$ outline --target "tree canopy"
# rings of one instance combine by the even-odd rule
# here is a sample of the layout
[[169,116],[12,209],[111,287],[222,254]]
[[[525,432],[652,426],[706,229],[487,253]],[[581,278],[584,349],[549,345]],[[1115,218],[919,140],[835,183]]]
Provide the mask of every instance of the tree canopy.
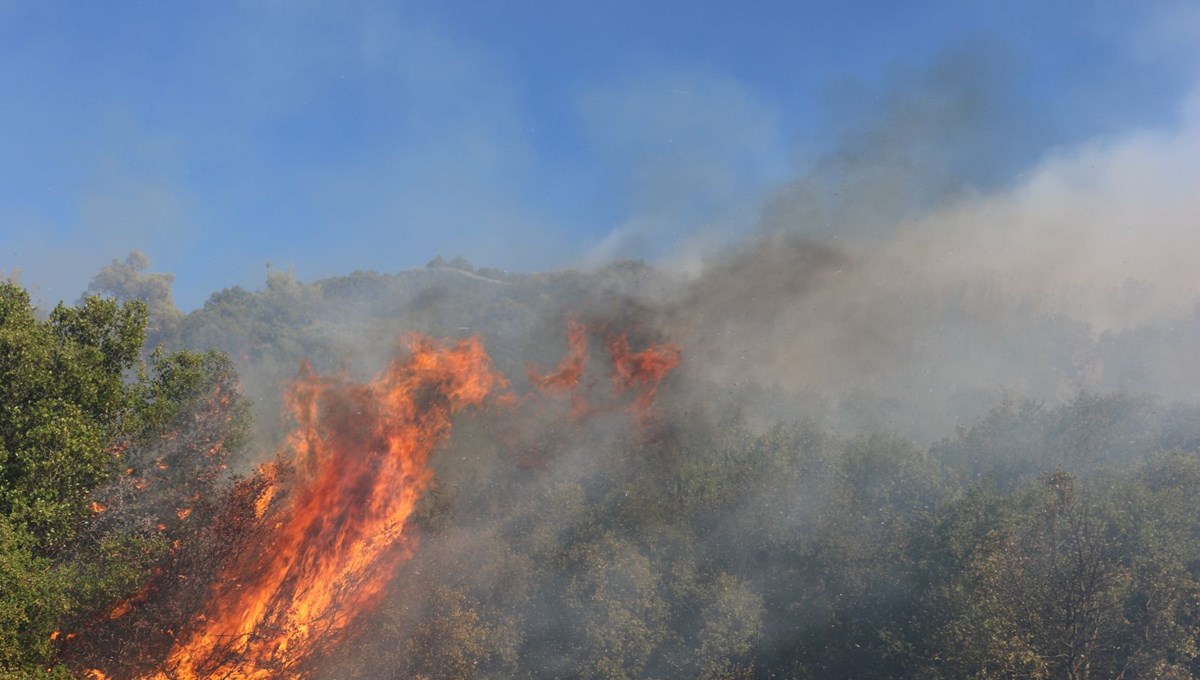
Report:
[[[142,358],[146,337],[147,307],[144,302],[87,297],[77,306],[59,305],[41,319],[27,292],[11,282],[0,284],[0,584],[0,670],[20,677],[43,672],[54,651],[55,632],[70,617],[85,617],[136,587],[163,552],[167,537],[128,526],[98,527],[98,518],[111,518],[107,491],[124,477],[137,477],[157,439],[178,424],[194,430],[193,416],[216,390],[230,391],[218,428],[220,438],[238,447],[247,427],[245,406],[234,391],[236,376],[229,361],[217,353],[156,352],[148,364]],[[176,496],[185,489],[178,483],[157,493]]]

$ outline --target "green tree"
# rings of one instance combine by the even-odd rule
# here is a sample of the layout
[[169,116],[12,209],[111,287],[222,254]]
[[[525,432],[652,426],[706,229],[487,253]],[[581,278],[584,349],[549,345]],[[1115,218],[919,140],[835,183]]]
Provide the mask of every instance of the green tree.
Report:
[[720,574],[708,588],[706,601],[701,611],[702,627],[699,634],[699,646],[696,656],[698,663],[698,677],[710,680],[738,677],[749,670],[749,665],[740,665],[739,661],[749,654],[761,635],[764,610],[762,597],[743,582],[728,574]]
[[175,305],[172,293],[174,275],[169,273],[145,273],[151,261],[141,251],[132,251],[124,261],[113,260],[111,264],[103,268],[92,278],[88,289],[89,293],[102,296],[113,297],[120,301],[140,301],[145,304],[148,312],[148,335],[151,346],[172,340],[178,335],[182,315]]
[[[229,358],[216,353],[156,352],[148,368],[142,360],[147,314],[144,302],[87,297],[74,307],[59,304],[46,318],[39,318],[27,292],[11,282],[0,284],[0,673],[32,678],[53,661],[52,632],[66,621],[80,622],[132,591],[164,555],[176,526],[157,531],[147,512],[152,507],[178,508],[180,497],[202,501],[225,470],[225,455],[244,441],[247,415]],[[153,484],[134,484],[151,470],[171,470],[174,465],[180,472],[176,480],[160,474]]]
[[618,680],[639,677],[655,649],[666,637],[667,604],[659,595],[659,578],[650,561],[633,546],[612,534],[606,534],[598,540],[575,546],[574,560],[577,566],[566,593],[566,602],[581,622],[576,670],[582,677]]
[[955,592],[961,614],[946,627],[942,650],[946,676],[989,678],[1025,677],[1070,679],[1192,677],[1197,650],[1196,601],[1199,593],[1196,577],[1196,512],[1183,504],[1184,486],[1191,499],[1199,488],[1193,462],[1185,467],[1174,463],[1170,480],[1157,489],[1128,473],[1087,486],[1064,471],[1045,476],[1040,486],[1013,499],[1007,519],[998,523],[968,566]]
[[63,548],[77,522],[88,514],[88,496],[112,471],[121,446],[141,428],[137,396],[125,381],[135,370],[144,338],[145,306],[139,302],[123,303],[91,297],[75,308],[58,305],[46,320],[37,320],[27,292],[11,284],[0,284],[0,513],[19,526],[25,526],[41,538],[39,549],[45,552]]
[[426,680],[470,680],[480,677],[511,677],[515,668],[517,648],[520,641],[519,635],[510,621],[498,616],[485,617],[462,591],[439,586],[432,595],[427,615],[404,645],[407,669],[404,673],[393,676]]
[[0,676],[51,658],[52,638],[59,617],[69,609],[69,602],[66,593],[66,572],[56,567],[48,558],[38,556],[35,551],[36,542],[30,534],[14,526],[4,517],[0,516],[0,615]]

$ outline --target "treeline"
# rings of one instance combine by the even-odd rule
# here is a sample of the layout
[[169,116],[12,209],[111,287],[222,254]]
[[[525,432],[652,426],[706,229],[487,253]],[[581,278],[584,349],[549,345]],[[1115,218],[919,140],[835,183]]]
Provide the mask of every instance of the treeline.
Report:
[[[891,411],[929,412],[925,394],[873,394],[858,398],[851,419],[769,387],[715,385],[684,367],[662,388],[654,420],[640,422],[616,411],[573,420],[565,396],[518,419],[489,411],[458,419],[449,446],[435,456],[436,487],[420,502],[417,551],[398,570],[382,605],[357,622],[351,639],[309,668],[316,678],[896,678],[1191,678],[1200,670],[1200,408],[1171,400],[1192,391],[1194,321],[1092,337],[1070,320],[1045,318],[1014,303],[1009,314],[1041,382],[1034,399],[988,393],[990,407],[947,436],[919,441],[889,426]],[[375,368],[402,330],[445,336],[480,334],[519,395],[526,364],[550,365],[561,354],[567,313],[652,334],[655,310],[637,301],[663,285],[646,266],[627,262],[597,272],[518,275],[473,271],[461,262],[395,274],[362,273],[310,283],[273,270],[263,290],[226,289],[191,314],[179,314],[170,299],[170,280],[133,255],[96,276],[91,297],[41,313],[18,285],[0,286],[0,677],[71,677],[101,666],[116,680],[152,669],[199,608],[230,547],[254,529],[248,463],[271,456],[279,435],[278,388],[305,355],[326,368],[360,372]],[[849,387],[829,398],[853,403]],[[260,446],[245,450],[253,430]]]
[[889,435],[836,436],[807,425],[781,426],[756,435],[735,421],[721,423],[692,411],[666,413],[661,428],[618,436],[584,428],[552,444],[556,452],[532,469],[511,473],[513,453],[469,432],[440,459],[438,492],[425,502],[422,548],[399,572],[390,598],[344,654],[328,661],[324,677],[387,678],[583,677],[814,678],[1190,678],[1200,674],[1200,504],[1200,411],[1124,396],[1085,395],[1054,409],[1027,402],[1003,403],[982,421],[929,448]]
[[[891,431],[929,443],[982,416],[1010,394],[1057,404],[1081,391],[1155,394],[1166,399],[1200,403],[1200,304],[1155,321],[1101,330],[1065,312],[1053,301],[1016,297],[990,284],[914,290],[901,280],[889,288],[835,287],[852,273],[821,273],[804,249],[783,252],[775,262],[752,256],[732,275],[691,280],[630,260],[591,270],[514,274],[474,268],[460,258],[393,273],[366,271],[306,282],[286,270],[270,269],[260,290],[232,287],[213,293],[199,309],[181,315],[170,298],[171,275],[148,272],[148,260],[136,253],[99,271],[90,289],[95,294],[145,302],[150,310],[149,344],[196,351],[218,349],[232,356],[255,408],[257,435],[266,441],[278,435],[279,391],[303,358],[322,370],[348,369],[363,378],[385,362],[401,333],[416,331],[439,337],[480,335],[497,365],[507,376],[523,375],[528,364],[546,364],[559,354],[568,318],[660,334],[688,349],[687,377],[716,381],[758,426],[805,416],[843,434],[864,430]],[[756,284],[726,300],[730,280],[748,279]],[[803,271],[818,269],[811,282]]]

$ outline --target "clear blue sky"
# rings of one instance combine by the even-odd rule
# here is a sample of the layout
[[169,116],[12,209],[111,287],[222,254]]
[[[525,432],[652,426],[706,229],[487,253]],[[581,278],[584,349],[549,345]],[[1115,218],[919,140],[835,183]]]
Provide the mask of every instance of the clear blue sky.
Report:
[[961,2],[735,2],[619,0],[487,0],[421,3],[282,0],[210,2],[0,0],[0,271],[18,269],[45,301],[74,300],[97,268],[137,247],[150,255],[155,270],[175,272],[179,305],[191,309],[222,286],[261,286],[267,261],[307,279],[364,269],[390,271],[422,265],[439,253],[511,270],[569,266],[608,256],[660,257],[698,229],[751,230],[764,196],[838,146],[839,135],[887,107],[889,99],[941,64],[965,64],[954,77],[989,91],[978,124],[988,142],[972,149],[963,176],[981,186],[1006,182],[1051,149],[1133,129],[1169,126],[1193,84],[1196,30],[1180,24],[1200,19],[1195,2]]

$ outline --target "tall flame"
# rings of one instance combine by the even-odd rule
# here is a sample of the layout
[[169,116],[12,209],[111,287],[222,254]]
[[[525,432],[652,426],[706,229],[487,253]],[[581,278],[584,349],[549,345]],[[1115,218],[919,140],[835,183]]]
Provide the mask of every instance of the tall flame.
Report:
[[531,384],[548,393],[565,392],[572,394],[572,414],[579,418],[589,410],[587,402],[579,389],[587,358],[588,347],[587,326],[571,319],[568,323],[568,352],[555,369],[547,373],[540,373],[537,366],[528,366],[527,376]]
[[410,555],[415,541],[406,529],[417,502],[433,479],[427,461],[431,452],[449,436],[452,413],[482,402],[492,391],[506,385],[476,338],[445,345],[419,335],[408,338],[408,351],[367,385],[320,377],[305,367],[291,388],[286,403],[298,425],[287,441],[295,476],[286,490],[270,489],[259,511],[265,523],[266,539],[239,553],[217,582],[208,611],[197,617],[190,635],[181,637],[155,678],[261,678],[302,677],[302,663],[321,647],[335,643],[353,617],[377,603],[397,561]]

